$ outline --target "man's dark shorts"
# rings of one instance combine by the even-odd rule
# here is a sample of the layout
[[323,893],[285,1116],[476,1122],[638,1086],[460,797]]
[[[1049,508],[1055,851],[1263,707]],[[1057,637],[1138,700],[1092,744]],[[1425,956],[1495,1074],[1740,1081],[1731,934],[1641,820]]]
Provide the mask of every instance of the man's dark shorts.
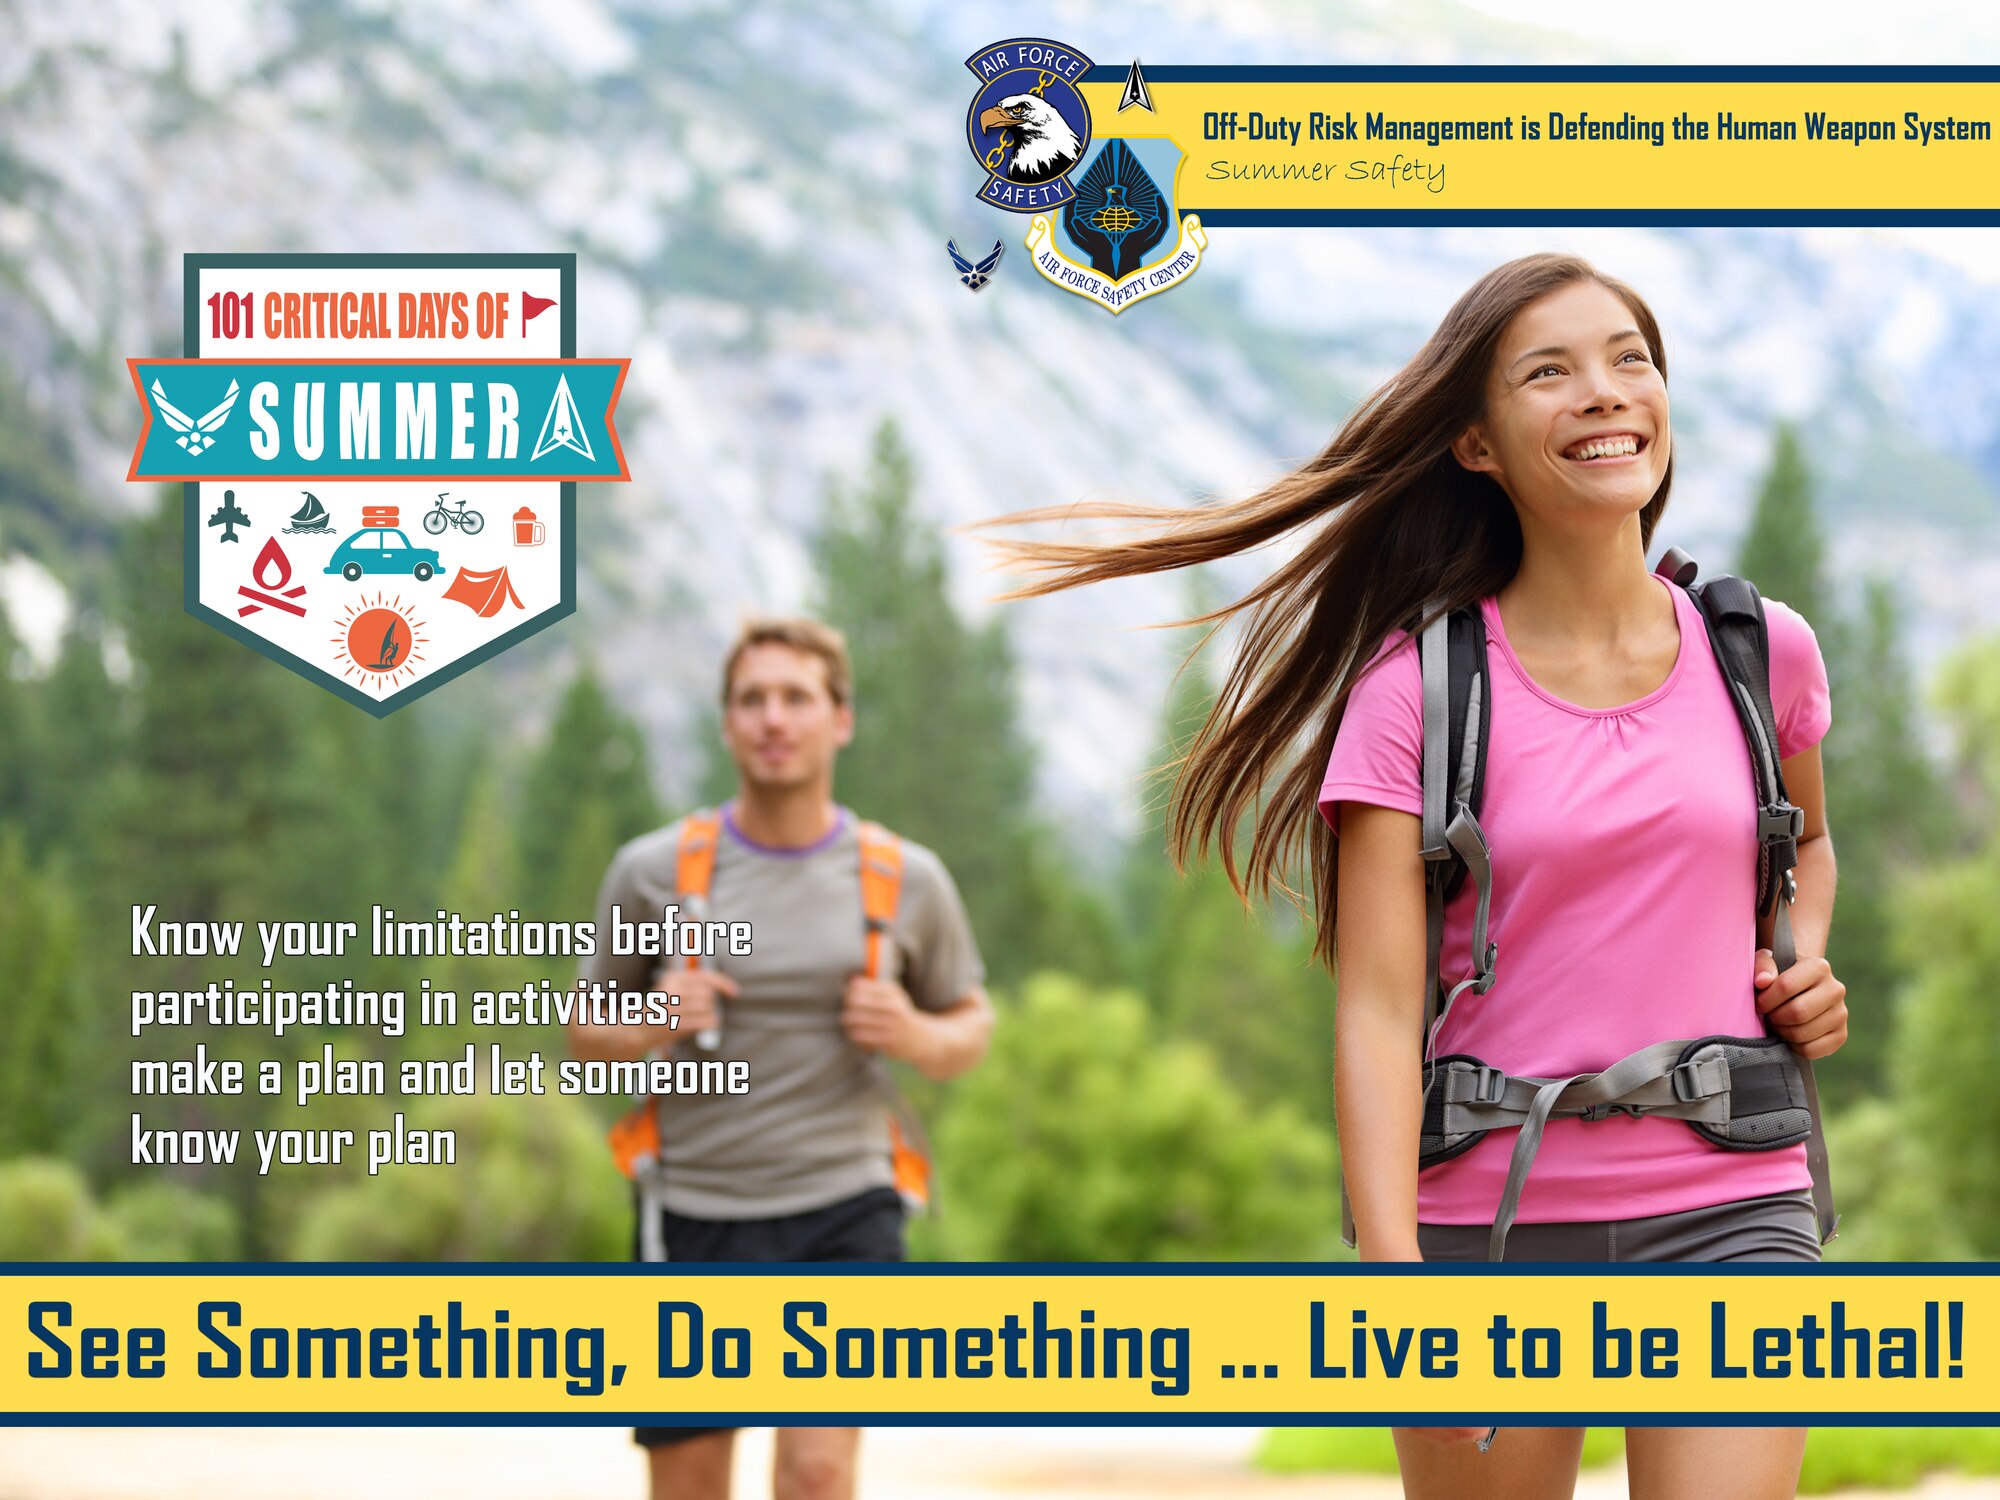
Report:
[[[764,1219],[727,1221],[697,1219],[663,1211],[661,1218],[668,1263],[737,1262],[899,1262],[905,1258],[903,1235],[905,1211],[900,1195],[893,1188],[878,1188],[807,1213]],[[709,1427],[636,1427],[634,1440],[646,1447],[670,1445],[728,1429]],[[634,1258],[638,1258],[638,1233],[635,1219]]]

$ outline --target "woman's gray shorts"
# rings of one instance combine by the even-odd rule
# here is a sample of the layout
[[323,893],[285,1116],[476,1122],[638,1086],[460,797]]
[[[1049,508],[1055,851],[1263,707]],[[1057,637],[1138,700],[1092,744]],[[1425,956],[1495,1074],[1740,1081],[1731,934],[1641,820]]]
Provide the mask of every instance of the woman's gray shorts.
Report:
[[[1611,1221],[1516,1223],[1507,1237],[1506,1262],[1642,1262],[1819,1261],[1821,1256],[1811,1192],[1800,1190],[1683,1212]],[[1484,1225],[1418,1224],[1419,1247],[1426,1262],[1485,1262],[1491,1229]]]

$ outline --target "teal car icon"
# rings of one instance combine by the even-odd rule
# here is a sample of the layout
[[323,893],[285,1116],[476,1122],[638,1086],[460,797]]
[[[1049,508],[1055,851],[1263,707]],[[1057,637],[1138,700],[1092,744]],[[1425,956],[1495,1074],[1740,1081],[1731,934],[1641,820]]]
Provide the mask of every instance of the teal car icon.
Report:
[[386,574],[411,574],[419,582],[430,580],[439,568],[439,555],[436,549],[413,547],[404,532],[395,528],[370,528],[354,533],[338,545],[324,570],[328,574],[338,573],[349,581],[357,581],[365,575]]

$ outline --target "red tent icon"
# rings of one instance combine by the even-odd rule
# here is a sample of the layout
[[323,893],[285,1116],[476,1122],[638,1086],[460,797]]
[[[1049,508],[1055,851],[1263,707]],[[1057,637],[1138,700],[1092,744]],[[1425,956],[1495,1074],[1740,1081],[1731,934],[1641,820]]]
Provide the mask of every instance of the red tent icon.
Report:
[[511,603],[517,608],[524,607],[513,588],[505,568],[482,571],[470,570],[460,567],[443,597],[465,605],[481,617],[489,618],[498,614],[506,604]]

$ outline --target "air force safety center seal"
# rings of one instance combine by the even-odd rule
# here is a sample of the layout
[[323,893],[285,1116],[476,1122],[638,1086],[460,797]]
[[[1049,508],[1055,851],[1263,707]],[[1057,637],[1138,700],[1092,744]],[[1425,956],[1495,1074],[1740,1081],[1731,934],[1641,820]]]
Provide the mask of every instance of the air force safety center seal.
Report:
[[979,194],[989,205],[1019,213],[1044,213],[1061,208],[1076,196],[1068,175],[1082,159],[1091,139],[1090,112],[1077,86],[1094,64],[1073,48],[1047,39],[1018,38],[991,45],[965,61],[980,84],[967,116],[969,149],[989,175]]

